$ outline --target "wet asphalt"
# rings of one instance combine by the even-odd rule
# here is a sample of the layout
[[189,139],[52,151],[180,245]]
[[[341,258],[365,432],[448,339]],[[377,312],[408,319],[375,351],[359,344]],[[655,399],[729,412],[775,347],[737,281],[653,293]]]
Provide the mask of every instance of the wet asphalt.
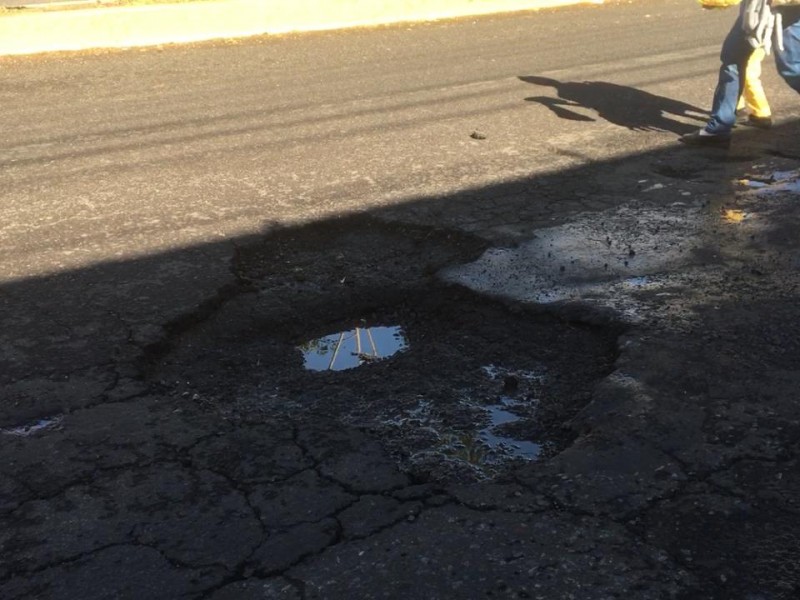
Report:
[[[695,149],[661,143],[622,155],[598,156],[506,181],[375,207],[364,217],[331,216],[294,223],[266,222],[260,232],[111,260],[92,260],[103,232],[93,231],[79,256],[63,254],[63,269],[24,276],[25,260],[18,255],[2,286],[0,352],[3,368],[0,443],[0,598],[231,599],[458,598],[791,600],[800,594],[800,403],[800,240],[798,236],[799,127],[786,119],[769,132],[738,127],[731,150]],[[301,351],[340,333],[383,326],[401,326],[407,347],[390,357],[338,372],[309,372]],[[585,86],[566,87],[534,101],[554,113],[569,107],[607,124],[626,117],[613,102],[589,104]],[[630,115],[631,129],[691,127],[684,105]],[[494,432],[512,447],[492,448],[485,433],[498,406],[512,410],[512,427]],[[40,203],[50,180],[15,183],[14,199]],[[85,217],[111,180],[116,166],[86,184]],[[533,457],[513,452],[513,440],[551,448]],[[24,241],[30,256],[51,256],[38,238]],[[565,153],[580,136],[574,128],[555,144]],[[80,177],[82,164],[63,163],[60,177]],[[19,241],[25,222],[8,222],[4,230]],[[131,222],[130,229],[164,226],[155,220]],[[180,191],[191,196],[198,181],[187,177]]]

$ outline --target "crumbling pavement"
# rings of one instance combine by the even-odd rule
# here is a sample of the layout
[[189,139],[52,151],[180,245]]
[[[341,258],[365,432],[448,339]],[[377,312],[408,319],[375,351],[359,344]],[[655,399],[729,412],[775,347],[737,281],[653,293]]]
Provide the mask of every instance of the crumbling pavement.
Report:
[[[0,471],[0,587],[2,598],[484,598],[789,599],[800,593],[798,491],[800,321],[798,317],[797,152],[789,126],[767,147],[743,136],[730,154],[679,148],[567,173],[392,209],[347,221],[265,231],[263,236],[110,267],[57,280],[22,283],[6,290],[4,303],[18,312],[3,320],[4,393],[15,402],[4,407]],[[307,373],[296,347],[302,342],[355,321],[404,325],[410,348],[396,357],[341,373]],[[473,433],[485,425],[481,408],[503,394],[532,405],[511,434],[543,442],[538,460],[464,453],[447,436]],[[209,290],[202,277],[228,269],[228,282]],[[141,285],[122,290],[112,284],[114,272]],[[542,380],[525,388],[524,370],[541,372]],[[500,365],[505,377],[487,377],[485,367]],[[94,281],[84,297],[69,296]],[[36,290],[39,303],[25,305]]]

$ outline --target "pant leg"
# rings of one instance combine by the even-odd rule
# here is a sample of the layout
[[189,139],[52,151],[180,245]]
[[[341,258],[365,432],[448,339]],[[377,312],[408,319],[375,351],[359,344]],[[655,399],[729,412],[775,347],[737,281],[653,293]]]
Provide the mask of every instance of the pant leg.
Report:
[[705,128],[707,132],[714,134],[729,134],[734,125],[736,117],[736,107],[743,90],[743,79],[739,75],[746,73],[746,65],[753,49],[748,43],[741,26],[741,17],[738,17],[730,30],[723,43],[720,55],[721,65],[712,105],[711,117]]
[[777,70],[786,83],[800,94],[800,18],[795,18],[787,23],[786,20],[790,13],[784,13],[783,34],[783,41],[784,49],[782,52],[775,48],[775,59]]
[[[762,63],[765,56],[765,51],[763,47],[759,47],[753,51],[747,63],[744,80],[744,86],[742,98],[744,104],[752,115],[759,117],[767,117],[771,116],[771,110],[761,81]],[[742,108],[740,100],[738,109]]]

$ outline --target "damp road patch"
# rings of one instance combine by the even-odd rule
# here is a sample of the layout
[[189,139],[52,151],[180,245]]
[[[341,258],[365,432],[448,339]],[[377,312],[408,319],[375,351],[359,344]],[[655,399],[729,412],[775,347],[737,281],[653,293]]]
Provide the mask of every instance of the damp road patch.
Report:
[[745,219],[744,213],[723,213],[700,202],[677,201],[666,206],[646,207],[624,206],[603,212],[579,216],[566,224],[539,230],[530,240],[514,246],[488,249],[477,261],[443,270],[441,276],[445,281],[466,286],[480,293],[537,305],[576,304],[614,312],[616,318],[635,324],[652,317],[651,297],[658,293],[685,297],[691,278],[703,277],[713,265],[721,263],[725,248],[716,227],[723,223],[731,223]]
[[444,279],[487,293],[498,293],[529,302],[546,303],[576,299],[604,285],[640,279],[646,276],[673,270],[687,262],[692,244],[700,230],[699,219],[687,218],[687,213],[698,212],[679,203],[669,209],[643,209],[621,208],[607,214],[593,215],[559,226],[538,231],[533,239],[512,248],[491,248],[475,263],[449,269],[444,272]]

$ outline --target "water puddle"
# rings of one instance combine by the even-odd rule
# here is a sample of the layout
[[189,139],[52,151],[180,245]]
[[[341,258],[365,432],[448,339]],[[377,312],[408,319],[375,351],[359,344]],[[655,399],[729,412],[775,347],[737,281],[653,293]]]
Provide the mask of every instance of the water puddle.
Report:
[[331,334],[302,344],[297,348],[303,353],[305,369],[313,371],[338,371],[350,369],[388,358],[408,348],[408,342],[400,326],[379,326],[377,327],[356,327],[354,329]]
[[770,194],[780,192],[787,192],[800,194],[800,171],[793,170],[791,171],[775,171],[767,176],[740,180],[741,184],[760,193]]
[[[490,421],[488,425],[478,432],[478,438],[491,450],[494,455],[505,458],[521,458],[532,461],[538,457],[541,451],[541,445],[534,442],[517,439],[504,434],[503,430],[506,425],[517,422],[523,419],[517,412],[525,412],[530,410],[530,402],[526,404],[519,402],[509,395],[501,395],[498,403],[487,405],[483,407]],[[543,371],[512,370],[493,364],[481,368],[490,381],[497,381],[502,380],[504,384],[504,390],[511,394],[521,391],[529,391],[532,385],[543,385],[545,378]]]
[[537,458],[541,451],[541,446],[534,442],[518,440],[501,434],[503,426],[520,420],[522,418],[508,410],[519,404],[509,397],[501,397],[501,403],[485,407],[490,419],[490,425],[480,431],[479,436],[492,450],[504,456],[532,460]]
[[383,425],[391,429],[390,437],[400,436],[414,446],[407,459],[413,464],[432,464],[449,465],[457,470],[466,466],[470,472],[480,478],[492,476],[511,461],[538,461],[549,448],[547,441],[533,441],[523,432],[526,425],[533,426],[539,401],[539,392],[546,383],[546,369],[537,366],[530,370],[516,369],[491,364],[480,368],[486,385],[459,390],[460,400],[454,405],[441,404],[428,398],[419,397],[414,404],[404,407],[382,420]]
[[18,437],[27,437],[48,429],[53,429],[59,426],[63,420],[63,416],[57,416],[43,419],[24,425],[12,428],[0,428],[0,433]]
[[629,278],[623,281],[623,285],[629,288],[643,288],[647,287],[651,285],[651,281],[649,277],[645,276],[635,277]]
[[[468,399],[463,400],[463,404],[467,409],[482,411],[488,419],[488,424],[483,428],[454,435],[444,436],[446,454],[476,466],[495,465],[511,459],[536,460],[542,451],[542,445],[533,441],[521,440],[506,433],[507,426],[525,419],[521,414],[530,413],[532,408],[532,401],[521,402],[508,395],[501,395],[495,404],[480,405]],[[513,371],[497,365],[482,366],[482,370],[490,381],[502,381],[504,389],[511,394],[528,388],[532,385],[541,385],[546,377],[541,372],[520,370]]]

